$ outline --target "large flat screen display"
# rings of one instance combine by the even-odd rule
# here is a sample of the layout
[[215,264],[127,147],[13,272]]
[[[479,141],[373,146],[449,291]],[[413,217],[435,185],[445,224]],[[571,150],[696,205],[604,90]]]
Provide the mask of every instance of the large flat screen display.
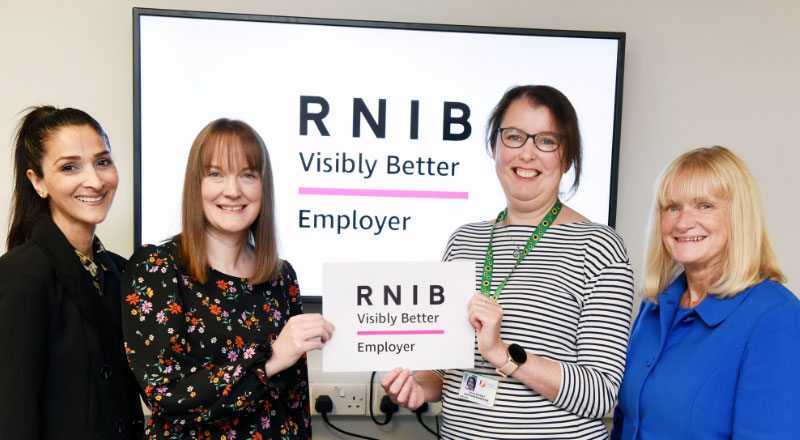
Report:
[[506,203],[485,145],[487,118],[504,91],[515,85],[544,84],[559,88],[576,107],[583,139],[584,168],[579,189],[573,193],[563,184],[563,201],[594,221],[614,225],[624,42],[624,34],[338,20],[134,9],[135,245],[160,242],[179,232],[182,185],[188,152],[195,136],[208,122],[221,117],[241,119],[253,126],[265,140],[273,166],[281,256],[295,266],[304,296],[317,301],[322,294],[322,263],[352,261],[439,261],[449,236],[461,224],[494,218]]

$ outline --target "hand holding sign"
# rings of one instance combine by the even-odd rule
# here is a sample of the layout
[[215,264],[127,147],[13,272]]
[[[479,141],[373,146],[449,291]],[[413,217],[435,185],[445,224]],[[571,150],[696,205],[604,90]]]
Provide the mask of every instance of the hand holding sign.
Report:
[[474,364],[474,331],[463,314],[474,286],[475,266],[473,262],[433,262],[429,263],[328,263],[323,266],[325,293],[323,297],[323,309],[337,327],[337,338],[323,347],[323,372],[385,371],[400,365],[415,369],[452,368],[471,368]]
[[411,410],[414,410],[426,402],[424,389],[415,379],[408,369],[404,368],[396,368],[384,374],[381,380],[381,385],[394,403]]
[[294,365],[303,354],[309,351],[322,348],[331,337],[335,327],[319,314],[301,314],[290,318],[272,345],[272,354],[266,365],[267,376],[270,377]]
[[482,356],[496,367],[500,367],[506,363],[506,346],[503,342],[500,336],[500,327],[502,322],[503,312],[502,307],[493,300],[480,293],[476,292],[470,300],[468,306],[468,314],[469,322],[476,331],[477,336],[478,348]]

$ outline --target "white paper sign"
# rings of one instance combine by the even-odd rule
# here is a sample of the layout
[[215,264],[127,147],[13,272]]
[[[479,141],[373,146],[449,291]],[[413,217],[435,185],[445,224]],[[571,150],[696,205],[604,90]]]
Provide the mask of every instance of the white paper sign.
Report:
[[467,303],[475,291],[474,281],[475,267],[473,262],[447,262],[405,263],[327,263],[323,265],[323,315],[337,327],[333,335],[323,348],[323,372],[386,371],[399,366],[414,369],[455,368],[472,368],[474,364],[474,332],[467,319]]

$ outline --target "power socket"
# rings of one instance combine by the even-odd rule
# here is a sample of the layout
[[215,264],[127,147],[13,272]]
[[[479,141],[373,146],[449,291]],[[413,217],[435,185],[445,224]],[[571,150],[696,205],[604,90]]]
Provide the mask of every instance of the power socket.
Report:
[[328,395],[331,399],[333,403],[333,411],[328,415],[366,415],[366,384],[336,384],[310,383],[311,415],[318,415],[315,409],[315,402],[317,397],[323,395]]
[[[383,414],[380,409],[380,403],[382,398],[386,393],[380,383],[376,382],[373,389],[374,395],[374,399],[371,401],[373,412],[377,418]],[[428,410],[422,414],[425,416],[434,416],[440,414],[441,410],[441,402],[428,402]],[[414,415],[413,412],[401,406],[395,416],[403,416]]]

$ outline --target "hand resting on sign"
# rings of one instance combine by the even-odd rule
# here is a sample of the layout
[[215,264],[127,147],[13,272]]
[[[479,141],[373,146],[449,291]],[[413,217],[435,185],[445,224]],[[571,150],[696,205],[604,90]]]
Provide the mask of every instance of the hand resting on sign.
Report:
[[266,363],[267,376],[271,377],[295,364],[304,353],[321,348],[332,336],[335,326],[324,318],[321,314],[311,313],[298,315],[291,317],[278,336],[272,344],[272,355]]

